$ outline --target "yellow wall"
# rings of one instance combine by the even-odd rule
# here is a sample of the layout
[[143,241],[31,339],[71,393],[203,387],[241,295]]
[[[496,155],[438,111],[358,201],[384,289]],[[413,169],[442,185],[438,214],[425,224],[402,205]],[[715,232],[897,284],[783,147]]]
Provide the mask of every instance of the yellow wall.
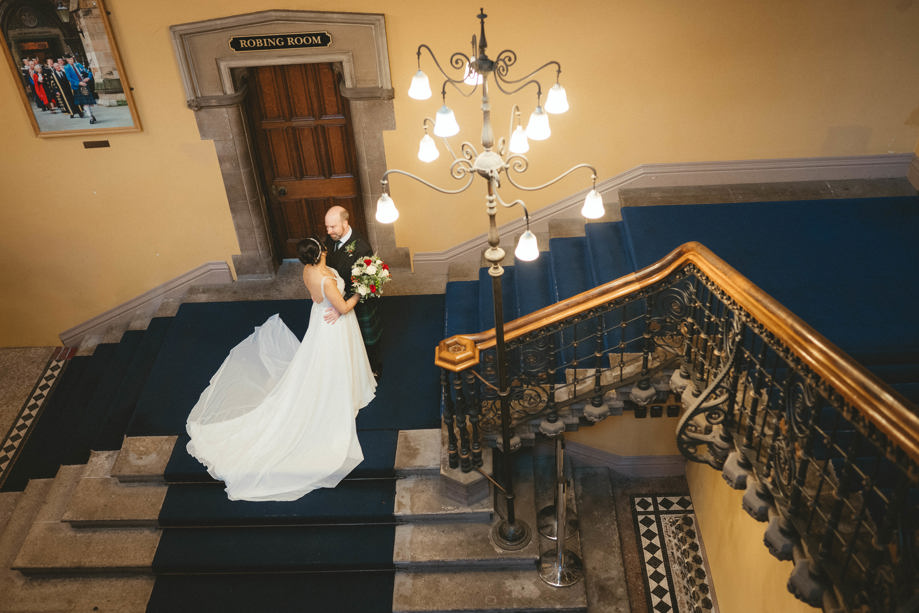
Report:
[[679,418],[652,418],[636,419],[630,410],[620,416],[612,416],[593,426],[580,428],[578,431],[566,433],[566,438],[570,441],[588,446],[597,450],[625,457],[638,456],[668,456],[679,455],[674,434]]
[[[553,139],[532,146],[526,184],[539,184],[574,162],[590,161],[603,179],[645,163],[915,152],[919,80],[912,78],[919,53],[919,6],[894,0],[816,0],[810,3],[716,0],[703,3],[652,3],[641,0],[599,1],[571,0],[560,13],[558,3],[507,0],[487,8],[490,55],[510,46],[518,52],[520,74],[552,58],[561,62],[572,111],[552,120]],[[416,172],[441,185],[450,185],[444,164],[422,170],[414,159],[422,116],[435,113],[437,101],[415,102],[404,95],[415,68],[415,49],[419,42],[429,42],[443,62],[453,50],[466,50],[476,28],[476,5],[419,1],[316,0],[310,3],[251,0],[159,1],[108,0],[113,26],[144,129],[141,133],[108,135],[112,148],[83,150],[81,137],[38,139],[33,135],[12,74],[0,70],[0,132],[4,140],[0,161],[0,293],[0,346],[58,344],[57,334],[211,260],[226,260],[239,252],[212,144],[200,139],[192,112],[186,106],[168,30],[170,25],[269,9],[385,12],[394,88],[397,131],[384,135],[388,165]],[[443,198],[396,176],[391,191],[403,215],[395,226],[397,243],[416,252],[445,249],[485,231],[483,197],[478,185],[462,197]],[[533,211],[587,186],[588,176],[580,174],[554,189],[525,197]],[[469,140],[477,141],[479,120],[475,102],[453,95],[447,100],[456,110]],[[499,135],[506,131],[509,104],[494,94],[494,118]],[[528,116],[534,99],[529,90],[514,97]],[[435,70],[428,60],[423,67],[433,78]],[[515,211],[498,218],[506,221],[520,215]]]
[[780,562],[771,555],[763,543],[763,537],[767,524],[755,521],[742,508],[743,491],[733,490],[724,481],[720,472],[706,465],[689,462],[687,466],[686,474],[694,507],[711,572],[712,583],[715,587],[719,608],[724,613],[813,613],[815,609],[796,599],[787,589],[786,585],[793,568],[793,562]]

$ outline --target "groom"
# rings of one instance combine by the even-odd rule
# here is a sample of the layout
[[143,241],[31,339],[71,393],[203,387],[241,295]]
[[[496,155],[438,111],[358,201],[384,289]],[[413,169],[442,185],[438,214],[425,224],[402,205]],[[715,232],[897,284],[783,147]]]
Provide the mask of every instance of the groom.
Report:
[[[344,297],[346,300],[354,294],[351,279],[351,269],[357,259],[373,255],[373,249],[365,239],[357,234],[349,224],[349,213],[344,207],[334,206],[328,210],[325,216],[325,226],[327,234],[325,242],[328,251],[326,265],[336,270],[345,281]],[[382,332],[382,327],[377,312],[377,304],[371,299],[366,302],[359,303],[355,310],[372,370],[375,377],[379,378],[382,371],[382,364],[379,345]]]

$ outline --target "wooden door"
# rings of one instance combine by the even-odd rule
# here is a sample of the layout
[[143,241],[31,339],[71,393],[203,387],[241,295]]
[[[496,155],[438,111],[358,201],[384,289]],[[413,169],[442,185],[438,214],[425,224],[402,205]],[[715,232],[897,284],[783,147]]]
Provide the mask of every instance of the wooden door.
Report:
[[349,211],[351,224],[359,234],[366,236],[366,231],[348,103],[340,94],[338,76],[330,63],[259,67],[251,70],[247,105],[257,147],[260,167],[267,195],[270,228],[277,258],[297,258],[296,245],[303,238],[313,235],[325,236],[324,215],[330,206],[341,205]]

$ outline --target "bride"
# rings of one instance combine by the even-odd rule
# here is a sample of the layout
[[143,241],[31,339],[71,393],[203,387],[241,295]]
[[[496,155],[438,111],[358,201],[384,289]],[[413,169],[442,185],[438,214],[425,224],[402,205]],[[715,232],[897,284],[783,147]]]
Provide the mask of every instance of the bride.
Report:
[[336,271],[326,267],[326,251],[320,240],[311,237],[298,243],[298,256],[304,264],[303,281],[313,300],[307,332],[300,343],[276,313],[231,351],[190,413],[186,427],[191,438],[187,451],[205,465],[213,478],[224,481],[230,500],[269,501],[294,501],[315,488],[334,487],[364,459],[356,433],[355,420],[358,411],[373,399],[376,386],[353,309],[360,297],[343,298],[344,282]]

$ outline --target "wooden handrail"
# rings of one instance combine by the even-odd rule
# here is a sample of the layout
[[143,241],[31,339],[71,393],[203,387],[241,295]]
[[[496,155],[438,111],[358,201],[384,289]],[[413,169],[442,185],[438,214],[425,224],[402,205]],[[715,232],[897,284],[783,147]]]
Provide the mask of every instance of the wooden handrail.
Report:
[[[690,242],[682,245],[657,262],[640,270],[514,320],[505,324],[505,339],[510,340],[649,287],[688,264],[693,264],[766,329],[777,337],[816,374],[830,385],[915,462],[919,464],[919,417],[906,399],[888,386],[776,300],[699,242]],[[477,365],[480,352],[495,346],[495,328],[480,333],[454,336],[440,342],[435,352],[435,364],[456,373]]]

